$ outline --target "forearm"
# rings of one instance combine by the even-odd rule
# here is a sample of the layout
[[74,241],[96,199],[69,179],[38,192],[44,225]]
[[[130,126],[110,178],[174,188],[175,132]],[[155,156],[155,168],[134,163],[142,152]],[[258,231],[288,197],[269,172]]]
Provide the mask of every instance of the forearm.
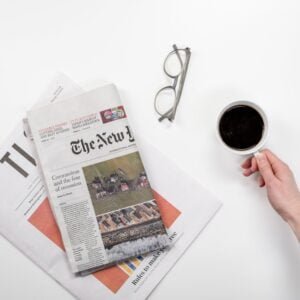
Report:
[[290,226],[294,232],[296,236],[300,243],[300,203],[295,208],[292,214],[290,214],[289,218],[286,220],[287,222]]
[[294,232],[299,242],[300,242],[300,224],[298,223],[292,223],[288,222],[290,226]]

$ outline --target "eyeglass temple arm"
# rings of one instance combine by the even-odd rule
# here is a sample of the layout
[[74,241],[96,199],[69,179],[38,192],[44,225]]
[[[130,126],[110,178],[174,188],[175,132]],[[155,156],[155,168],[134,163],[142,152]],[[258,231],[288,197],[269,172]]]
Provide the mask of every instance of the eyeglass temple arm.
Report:
[[186,59],[184,67],[183,72],[180,79],[178,91],[176,95],[175,106],[174,104],[173,108],[169,110],[173,112],[172,113],[170,117],[168,118],[171,122],[172,121],[174,120],[178,105],[180,100],[184,85],[188,68],[190,59],[191,53],[189,48],[186,48],[187,56],[186,54]]

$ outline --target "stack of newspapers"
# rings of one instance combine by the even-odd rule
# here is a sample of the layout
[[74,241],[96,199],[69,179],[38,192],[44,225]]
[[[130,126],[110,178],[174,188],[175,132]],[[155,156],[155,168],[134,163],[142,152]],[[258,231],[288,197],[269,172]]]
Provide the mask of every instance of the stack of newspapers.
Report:
[[[1,234],[58,281],[75,296],[81,299],[98,299],[102,297],[117,299],[146,298],[220,207],[220,203],[196,181],[181,171],[152,145],[134,135],[128,123],[126,111],[115,86],[108,84],[86,92],[63,74],[58,74],[50,84],[38,103],[33,107],[0,149],[0,175],[3,179],[0,185],[0,193],[7,196],[1,201],[0,222]],[[8,189],[10,182],[14,182],[14,189]]]

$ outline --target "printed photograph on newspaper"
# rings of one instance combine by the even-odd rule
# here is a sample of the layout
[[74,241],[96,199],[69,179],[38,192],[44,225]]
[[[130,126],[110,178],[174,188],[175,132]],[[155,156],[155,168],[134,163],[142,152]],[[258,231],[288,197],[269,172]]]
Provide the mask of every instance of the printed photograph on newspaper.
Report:
[[159,245],[164,243],[166,231],[162,222],[158,206],[153,198],[153,194],[138,151],[133,153],[84,167],[83,170],[89,192],[93,205],[107,256],[110,261],[119,261],[133,252],[137,255],[157,249]]

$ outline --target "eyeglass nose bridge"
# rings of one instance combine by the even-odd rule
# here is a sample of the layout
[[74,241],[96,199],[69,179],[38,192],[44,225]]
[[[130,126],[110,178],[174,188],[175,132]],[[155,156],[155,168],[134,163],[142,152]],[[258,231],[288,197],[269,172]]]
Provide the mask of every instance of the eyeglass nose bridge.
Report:
[[[162,117],[159,119],[163,120],[161,119],[168,118],[171,122],[172,113],[174,109],[174,107],[176,103],[176,96],[177,98],[176,87],[174,86],[166,86],[158,90],[158,91],[155,96],[154,103],[154,108],[157,114],[158,114]],[[173,104],[170,109],[169,109],[165,112],[163,112],[159,111],[157,103],[158,101],[158,96],[164,91],[166,91],[171,89],[174,94],[173,100]]]

